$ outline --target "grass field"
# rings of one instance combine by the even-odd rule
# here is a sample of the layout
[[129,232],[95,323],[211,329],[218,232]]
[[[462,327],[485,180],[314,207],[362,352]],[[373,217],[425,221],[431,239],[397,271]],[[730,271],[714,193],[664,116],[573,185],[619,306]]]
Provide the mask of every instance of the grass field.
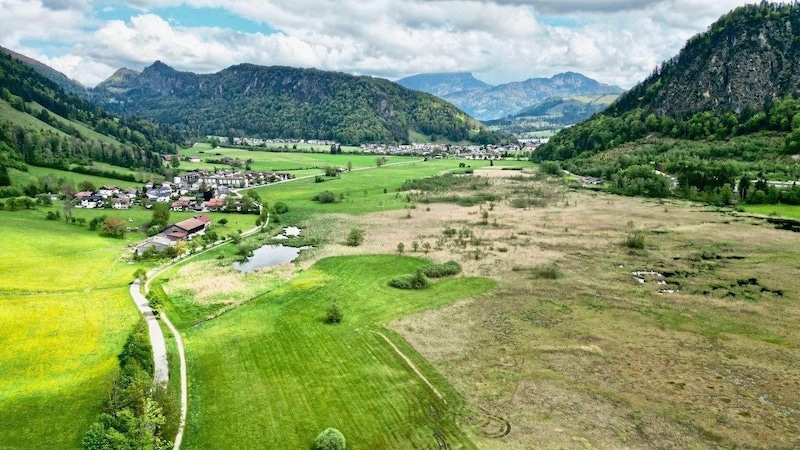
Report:
[[[334,155],[327,153],[302,153],[258,151],[234,148],[219,148],[212,150],[209,145],[200,144],[188,149],[181,150],[181,154],[187,156],[199,156],[203,162],[197,163],[182,161],[180,168],[184,170],[226,168],[226,165],[204,162],[209,159],[218,160],[224,157],[243,160],[254,159],[250,169],[261,171],[291,171],[296,177],[311,173],[317,173],[326,166],[332,166],[346,168],[349,161],[354,168],[371,167],[376,167],[376,156],[372,155],[346,154]],[[404,157],[389,157],[389,163],[417,160],[422,158]]]
[[778,204],[773,205],[744,205],[745,212],[769,216],[775,216],[796,219],[800,219],[800,206]]
[[[76,185],[82,181],[89,181],[98,187],[109,184],[121,187],[141,187],[143,183],[132,182],[77,173],[49,168],[32,166],[28,165],[28,172],[19,171],[15,169],[10,169],[9,174],[12,179],[13,184],[23,186],[37,182],[38,178],[44,176],[52,175],[58,178],[62,178],[73,181]],[[127,169],[120,168],[118,171],[122,172]],[[107,168],[114,167],[109,165],[102,167]]]
[[86,229],[41,219],[36,211],[7,212],[0,211],[0,274],[0,323],[4,324],[0,329],[0,414],[0,448],[78,448],[84,431],[96,418],[103,401],[107,396],[118,365],[116,356],[137,318],[136,310],[128,295],[127,286],[137,266],[123,263],[120,259],[127,241],[102,238]]
[[[413,163],[344,173],[339,178],[326,178],[326,182],[316,183],[314,179],[304,179],[293,182],[257,188],[258,195],[271,204],[281,200],[290,206],[289,221],[306,219],[317,213],[338,213],[355,214],[402,209],[410,206],[403,195],[399,195],[397,191],[405,180],[425,177],[460,170],[459,163],[466,163],[474,169],[490,166],[488,161],[468,161],[452,159],[444,159]],[[314,195],[326,190],[343,195],[344,199],[338,203],[321,204],[311,200]],[[499,161],[497,165],[521,167],[532,165],[523,161]]]
[[[282,448],[309,448],[318,432],[329,426],[338,427],[348,439],[348,449],[430,448],[436,444],[432,432],[439,431],[453,448],[474,448],[457,424],[459,397],[444,384],[437,385],[448,403],[438,398],[376,332],[388,333],[396,340],[403,341],[380,327],[387,321],[474,295],[491,288],[494,282],[479,278],[454,278],[440,281],[427,291],[401,291],[388,287],[386,283],[393,275],[410,272],[426,262],[415,258],[391,256],[334,257],[322,260],[280,288],[199,327],[186,329],[184,335],[190,367],[190,411],[186,448],[259,447],[266,442],[278,444]],[[338,325],[324,324],[325,311],[332,300],[337,300],[344,310],[344,322]],[[435,381],[442,382],[426,363],[415,356],[416,365]],[[403,351],[413,353],[407,346],[401,344]]]

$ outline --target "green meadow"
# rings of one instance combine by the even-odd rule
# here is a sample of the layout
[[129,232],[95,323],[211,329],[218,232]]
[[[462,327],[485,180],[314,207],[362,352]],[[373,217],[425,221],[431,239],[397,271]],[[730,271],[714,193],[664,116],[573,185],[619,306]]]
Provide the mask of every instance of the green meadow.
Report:
[[[386,285],[393,276],[411,272],[428,262],[416,258],[382,255],[378,256],[336,257],[321,260],[285,285],[203,325],[184,329],[190,380],[189,416],[185,444],[187,448],[310,448],[317,433],[328,427],[336,427],[346,435],[349,449],[434,448],[434,431],[439,432],[453,448],[475,448],[456,423],[461,398],[403,340],[382,327],[388,321],[475,295],[493,287],[493,281],[479,278],[454,278],[440,280],[426,291],[400,291]],[[443,402],[377,332],[385,334],[402,350],[445,397]],[[345,312],[342,324],[325,324],[325,311],[332,301],[337,301]]]
[[137,319],[136,310],[128,294],[128,285],[137,266],[124,263],[120,258],[130,240],[118,240],[100,237],[97,233],[61,222],[44,220],[42,211],[0,212],[0,274],[0,321],[3,325],[0,329],[0,415],[0,448],[77,448],[86,429],[94,420],[111,387],[111,383],[118,369],[117,355]]
[[[317,173],[326,166],[347,168],[350,162],[353,168],[376,167],[376,155],[349,154],[311,153],[300,153],[250,150],[237,148],[217,148],[212,150],[208,144],[199,144],[190,148],[181,150],[180,153],[185,156],[198,156],[203,162],[197,163],[181,161],[180,169],[185,170],[224,168],[229,167],[224,164],[205,162],[209,160],[219,160],[224,157],[246,161],[252,159],[251,169],[261,171],[292,171],[293,175],[298,176]],[[388,163],[413,161],[423,159],[418,157],[388,157]]]
[[[315,213],[328,212],[355,214],[402,209],[410,206],[405,197],[397,192],[405,180],[437,175],[449,172],[466,170],[458,167],[460,163],[465,163],[473,169],[489,166],[489,161],[469,161],[454,159],[419,161],[406,164],[349,172],[333,178],[324,177],[324,182],[317,182],[312,178],[257,188],[260,197],[271,204],[280,200],[290,206],[289,219],[293,221],[306,219]],[[326,190],[344,197],[340,202],[323,204],[312,200],[315,195]],[[511,166],[523,166],[531,163],[516,161],[498,161],[496,165]]]
[[796,219],[800,219],[800,206],[787,205],[781,204],[764,204],[762,205],[744,205],[744,211],[750,213],[768,216],[775,216]]
[[[94,184],[98,188],[104,185],[115,185],[122,188],[131,187],[140,187],[145,183],[138,183],[72,172],[43,167],[29,166],[27,172],[23,172],[15,169],[10,169],[9,174],[14,185],[24,186],[32,183],[36,183],[40,177],[52,175],[57,178],[62,178],[73,181],[76,185],[82,181],[88,181]],[[129,172],[127,169],[119,168],[109,165],[98,166],[104,169],[111,169],[123,173]]]

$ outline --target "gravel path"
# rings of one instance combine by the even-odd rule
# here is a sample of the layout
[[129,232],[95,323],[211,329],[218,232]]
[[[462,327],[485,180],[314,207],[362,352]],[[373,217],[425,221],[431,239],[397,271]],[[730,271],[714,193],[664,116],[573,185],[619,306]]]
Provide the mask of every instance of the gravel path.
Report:
[[153,352],[154,362],[154,385],[165,387],[169,377],[169,373],[165,340],[164,335],[158,323],[157,317],[149,306],[147,299],[142,294],[140,288],[140,280],[136,279],[130,286],[130,294],[133,300],[143,317],[148,327],[149,336]]

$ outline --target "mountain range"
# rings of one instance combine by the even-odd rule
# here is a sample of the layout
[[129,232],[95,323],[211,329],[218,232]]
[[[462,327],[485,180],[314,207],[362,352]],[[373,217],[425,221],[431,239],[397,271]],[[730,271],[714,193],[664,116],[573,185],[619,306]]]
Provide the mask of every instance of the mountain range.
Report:
[[608,94],[620,94],[624,91],[620,87],[608,85],[574,72],[566,72],[547,78],[533,78],[519,82],[514,82],[493,86],[476,79],[471,73],[422,74],[397,80],[398,84],[430,93],[450,102],[475,118],[482,121],[500,119],[519,114],[524,108],[529,108],[551,97],[573,98],[580,96],[600,96]]
[[199,74],[178,71],[158,61],[139,73],[125,69],[119,71],[91,91],[93,100],[106,109],[127,116],[144,117],[179,130],[188,136],[221,135],[329,139],[348,144],[359,144],[367,142],[409,142],[413,136],[431,140],[467,141],[479,134],[482,138],[491,135],[482,124],[435,96],[406,88],[384,79],[311,69],[245,64],[236,65],[212,74]]

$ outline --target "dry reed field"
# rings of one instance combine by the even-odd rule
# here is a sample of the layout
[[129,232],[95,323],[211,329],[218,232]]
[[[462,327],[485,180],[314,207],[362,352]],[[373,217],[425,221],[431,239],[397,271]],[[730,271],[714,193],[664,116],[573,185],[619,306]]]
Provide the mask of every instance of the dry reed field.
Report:
[[[465,426],[479,448],[527,449],[532,448],[800,448],[800,362],[799,299],[800,241],[795,233],[775,229],[762,221],[686,202],[656,201],[571,190],[554,181],[540,181],[520,172],[510,174],[492,171],[488,191],[498,194],[498,201],[470,207],[442,203],[416,204],[404,210],[354,216],[321,214],[304,225],[310,232],[335,241],[306,255],[304,265],[328,255],[390,253],[403,241],[406,254],[425,256],[437,261],[453,259],[463,263],[466,275],[487,276],[497,281],[499,288],[474,298],[404,318],[390,324],[451,382],[466,400]],[[350,228],[363,228],[367,238],[361,247],[343,245]],[[522,196],[537,206],[517,207]],[[427,256],[421,245],[431,244]],[[412,241],[421,247],[414,253]]]

